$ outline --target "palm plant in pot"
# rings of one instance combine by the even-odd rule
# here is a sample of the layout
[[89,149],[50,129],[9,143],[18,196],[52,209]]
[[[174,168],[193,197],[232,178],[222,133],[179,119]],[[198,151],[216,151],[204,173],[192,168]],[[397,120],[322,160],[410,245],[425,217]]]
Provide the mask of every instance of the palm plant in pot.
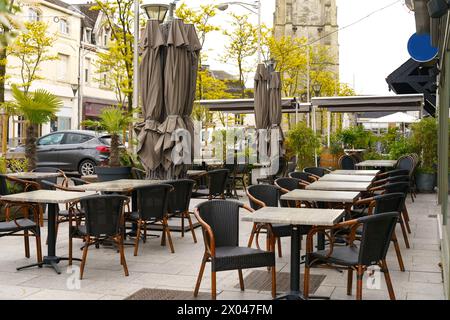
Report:
[[416,173],[416,182],[418,190],[422,192],[432,192],[436,184],[436,170],[437,156],[438,142],[437,144],[438,130],[436,118],[428,117],[423,119],[412,126],[412,131],[411,142],[413,150],[420,156],[420,165]]
[[125,178],[129,178],[131,173],[131,167],[127,166],[123,167],[121,165],[121,152],[126,152],[121,150],[120,136],[123,131],[127,129],[132,122],[132,117],[127,113],[118,107],[111,106],[102,110],[97,121],[93,120],[87,120],[83,121],[83,125],[88,127],[95,128],[95,130],[108,133],[111,137],[110,150],[110,154],[108,166],[95,167],[95,171],[101,181],[110,181]]
[[313,166],[314,164],[314,159],[315,151],[320,148],[320,139],[314,132],[310,127],[309,129],[305,122],[300,122],[295,125],[295,127],[288,131],[285,142],[287,150],[291,150],[292,154],[296,155],[297,159],[297,168],[302,170],[306,167]]
[[62,101],[57,97],[51,93],[43,89],[39,89],[33,92],[26,92],[22,91],[16,86],[12,84],[12,92],[14,100],[14,111],[15,113],[24,117],[26,121],[26,131],[25,154],[28,165],[28,170],[32,170],[36,168],[36,139],[38,132],[38,126],[42,124],[47,123],[54,117],[56,113],[63,105]]

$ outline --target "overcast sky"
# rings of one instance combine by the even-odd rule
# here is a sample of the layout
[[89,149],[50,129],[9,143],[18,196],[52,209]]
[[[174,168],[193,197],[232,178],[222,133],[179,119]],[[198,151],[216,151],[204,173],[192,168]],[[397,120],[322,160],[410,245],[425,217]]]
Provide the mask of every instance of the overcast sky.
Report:
[[[340,59],[340,81],[353,86],[358,94],[389,94],[385,78],[393,71],[409,58],[406,47],[409,37],[415,32],[414,15],[405,6],[403,0],[380,12],[375,13],[368,18],[354,25],[339,31]],[[338,23],[340,28],[347,26],[375,11],[395,2],[397,0],[337,0],[338,12]],[[235,66],[221,62],[220,59],[226,39],[219,31],[209,35],[204,49],[208,50],[208,62],[213,69],[222,69],[234,74],[238,74]],[[271,27],[273,23],[273,13],[275,9],[275,0],[262,0],[262,21]],[[227,27],[230,20],[226,12],[219,12],[214,19],[215,24],[223,29]],[[206,3],[221,3],[226,0],[184,0],[189,6],[194,8]],[[240,14],[249,13],[244,9],[238,6],[231,6],[228,10]],[[251,15],[252,22],[257,23],[257,15]],[[76,0],[65,0],[71,3],[79,3],[84,1]],[[171,2],[167,0],[154,0],[158,3]],[[151,3],[153,0],[144,0],[144,3]],[[251,75],[247,85],[252,83]],[[254,1],[248,0],[249,4]]]

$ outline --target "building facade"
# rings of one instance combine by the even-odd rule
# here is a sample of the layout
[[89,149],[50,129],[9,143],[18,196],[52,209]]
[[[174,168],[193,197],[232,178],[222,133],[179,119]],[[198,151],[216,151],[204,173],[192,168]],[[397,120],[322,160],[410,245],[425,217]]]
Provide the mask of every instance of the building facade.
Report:
[[330,55],[334,59],[334,63],[330,68],[335,74],[339,75],[339,51],[338,36],[337,11],[336,0],[276,0],[276,7],[274,15],[274,36],[278,39],[284,36],[296,38],[306,38],[309,43],[319,44],[328,47]]
[[[116,103],[115,93],[108,88],[102,87],[101,82],[96,80],[95,63],[98,50],[106,50],[107,41],[111,37],[97,19],[101,19],[97,11],[89,17],[85,12],[83,5],[74,6],[59,0],[37,0],[30,4],[22,5],[19,15],[23,21],[44,21],[48,26],[48,33],[56,36],[56,40],[49,53],[58,57],[56,60],[42,62],[38,75],[43,78],[33,82],[30,90],[45,89],[59,97],[63,103],[63,107],[57,112],[55,120],[42,126],[39,134],[46,134],[53,131],[79,128],[79,124],[86,116],[86,111],[91,104],[95,104],[95,111],[91,111],[91,115],[98,115],[100,107]],[[5,101],[11,100],[11,84],[20,83],[20,60],[14,57],[8,57]],[[11,116],[9,123],[8,138],[8,146],[13,147],[24,142],[24,127],[20,118]]]

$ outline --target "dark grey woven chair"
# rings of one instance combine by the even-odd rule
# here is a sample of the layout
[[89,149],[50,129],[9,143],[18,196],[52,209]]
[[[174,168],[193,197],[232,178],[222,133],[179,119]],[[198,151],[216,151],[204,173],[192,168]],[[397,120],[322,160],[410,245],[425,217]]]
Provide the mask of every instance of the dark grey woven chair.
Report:
[[[348,270],[347,289],[347,294],[351,296],[352,292],[353,271],[357,272],[357,287],[356,300],[362,300],[363,276],[368,267],[376,265],[380,267],[385,277],[390,299],[395,301],[395,296],[388,268],[386,262],[386,256],[398,218],[398,212],[391,212],[377,214],[343,222],[331,227],[319,227],[312,229],[307,238],[306,258],[304,276],[304,288],[303,293],[306,298],[309,294],[310,270],[313,267],[338,267]],[[334,239],[332,234],[343,228],[347,229],[350,228],[350,235],[347,246],[335,246],[332,240],[329,249],[314,251],[313,236],[319,232],[327,232],[330,239]],[[357,229],[361,228],[360,244],[359,247],[354,244],[355,236]]]
[[225,199],[225,193],[226,185],[229,173],[229,169],[218,169],[216,170],[212,170],[207,172],[208,182],[208,189],[204,190],[198,190],[192,193],[192,198],[208,198],[209,200],[217,198]]
[[339,165],[340,168],[344,170],[354,170],[357,162],[355,158],[353,156],[349,155],[344,155],[340,157],[338,161]]
[[239,247],[239,209],[244,208],[250,211],[253,211],[243,204],[235,201],[225,200],[213,200],[202,203],[196,207],[195,216],[202,226],[205,249],[194,292],[194,297],[198,294],[206,263],[211,261],[211,293],[212,299],[216,299],[216,273],[221,271],[238,270],[240,287],[244,291],[244,285],[242,269],[265,267],[271,267],[272,271],[272,297],[276,296],[276,279],[275,256],[273,250],[273,240],[270,241],[272,244],[268,251],[246,247]]
[[[63,171],[57,168],[51,167],[38,167],[31,171],[33,172],[52,173],[60,173],[63,179],[62,185],[66,187],[69,180]],[[57,184],[58,177],[49,177],[44,180],[46,180],[55,184]],[[43,188],[44,189],[45,189],[44,185]]]
[[406,155],[399,158],[395,169],[399,169],[408,170],[408,174],[410,178],[410,187],[409,191],[411,198],[412,202],[414,202],[415,187],[414,178],[415,173],[416,169],[416,160],[414,156],[410,155]]
[[287,160],[283,157],[279,157],[278,168],[277,172],[273,175],[270,175],[264,178],[258,178],[257,181],[258,184],[273,184],[275,180],[277,178],[285,176],[287,165]]
[[294,171],[295,172],[290,172],[288,175],[289,177],[301,180],[303,184],[309,184],[315,181],[317,181],[317,177],[316,177],[312,174],[306,172]]
[[[128,215],[126,219],[131,222],[136,223],[137,227],[134,251],[134,256],[137,256],[140,238],[143,237],[144,244],[146,242],[147,234],[147,224],[160,222],[162,225],[162,230],[161,245],[165,245],[166,237],[167,236],[171,252],[175,253],[168,223],[168,209],[169,193],[174,189],[172,185],[168,184],[157,184],[138,188],[135,189],[136,195],[137,208],[133,208],[133,211]],[[143,235],[140,234],[143,230]]]
[[86,181],[79,178],[71,177],[70,179],[76,187],[77,186],[84,185],[88,184],[90,183]]
[[168,208],[168,212],[170,216],[176,216],[181,218],[181,234],[184,238],[185,220],[187,218],[194,242],[194,243],[198,242],[196,236],[191,217],[189,211],[189,206],[193,188],[195,183],[195,180],[185,179],[169,181],[165,182],[171,186],[175,189],[169,193]]
[[306,172],[312,174],[317,178],[319,178],[331,172],[329,169],[321,167],[306,167],[308,168],[304,168],[304,172]]
[[[280,188],[280,192],[281,194],[285,194],[296,189],[304,189],[306,185],[302,183],[302,181],[294,178],[286,177],[282,177],[284,178],[279,178],[275,180],[274,185]],[[280,203],[282,207],[297,207],[296,201],[292,201],[282,200],[280,198]]]
[[[378,214],[382,213],[391,212],[398,212],[399,217],[403,209],[403,205],[405,200],[405,195],[402,193],[388,193],[360,200],[355,203],[357,204],[364,205],[368,205],[366,215]],[[396,234],[395,228],[391,239],[394,245],[395,250],[400,269],[401,271],[405,271],[404,265],[401,253]]]
[[[120,262],[124,270],[125,276],[129,275],[124,253],[123,240],[124,229],[123,231],[124,219],[124,203],[128,197],[117,195],[94,195],[82,199],[81,202],[85,211],[85,221],[83,225],[77,226],[71,226],[69,234],[69,247],[72,248],[72,241],[74,237],[81,237],[84,241],[83,254],[80,269],[80,281],[83,277],[86,262],[88,249],[93,244],[97,245],[104,240],[112,239],[118,247],[120,254]],[[69,255],[69,264],[72,264],[72,251],[70,248]]]

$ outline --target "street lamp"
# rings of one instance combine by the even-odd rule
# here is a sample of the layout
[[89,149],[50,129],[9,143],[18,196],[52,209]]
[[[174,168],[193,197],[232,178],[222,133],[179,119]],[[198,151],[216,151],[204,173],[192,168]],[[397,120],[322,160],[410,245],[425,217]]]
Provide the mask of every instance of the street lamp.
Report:
[[[261,63],[262,57],[262,49],[261,45],[262,37],[261,13],[261,0],[256,0],[254,4],[243,2],[237,1],[233,1],[221,3],[217,5],[216,6],[217,10],[224,11],[228,9],[230,4],[231,5],[238,5],[257,15],[258,17],[258,63]],[[252,9],[256,9],[256,11],[254,10]]]
[[169,10],[169,5],[165,4],[146,4],[141,6],[142,9],[144,9],[147,15],[148,19],[154,20],[158,20],[161,23],[163,23],[167,14]]
[[322,86],[320,83],[315,83],[313,86],[313,90],[315,94],[315,97],[319,97]]

